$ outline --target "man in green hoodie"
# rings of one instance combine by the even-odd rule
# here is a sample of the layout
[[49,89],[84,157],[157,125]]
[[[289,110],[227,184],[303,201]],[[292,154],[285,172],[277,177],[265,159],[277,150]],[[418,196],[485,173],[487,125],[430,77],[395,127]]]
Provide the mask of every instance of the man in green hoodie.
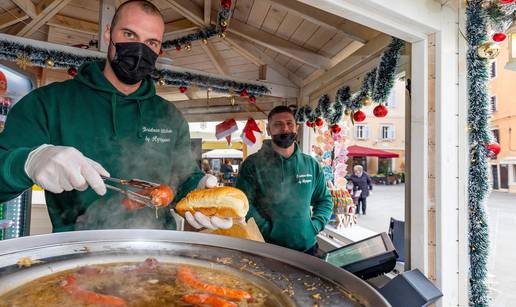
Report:
[[107,190],[101,176],[111,176],[119,178],[136,178],[170,185],[176,193],[177,201],[193,189],[206,187],[207,180],[191,158],[189,126],[175,106],[156,95],[154,84],[149,75],[155,68],[155,63],[160,51],[164,28],[163,19],[158,9],[148,1],[128,1],[119,7],[110,26],[106,27],[104,37],[109,43],[107,61],[83,63],[74,79],[49,85],[32,91],[13,107],[6,122],[5,129],[0,135],[0,203],[13,198],[36,183],[45,189],[46,200],[54,232],[82,229],[115,228],[142,228],[175,229],[175,224],[167,208],[152,210],[147,208],[135,211],[121,206],[122,196]]
[[265,142],[260,150],[246,159],[241,166],[236,184],[237,188],[245,192],[249,200],[250,208],[247,218],[253,217],[267,242],[283,246],[315,255],[317,248],[316,236],[325,226],[330,218],[333,206],[331,196],[326,186],[324,175],[317,161],[310,156],[302,153],[298,146],[295,142],[298,128],[292,111],[287,106],[279,106],[270,111],[268,117],[267,132],[272,138],[272,143]]

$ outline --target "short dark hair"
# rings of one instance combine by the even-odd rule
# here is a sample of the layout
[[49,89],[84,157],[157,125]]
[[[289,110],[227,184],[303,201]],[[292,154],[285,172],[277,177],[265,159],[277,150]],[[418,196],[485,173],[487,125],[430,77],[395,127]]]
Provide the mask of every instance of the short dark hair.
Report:
[[268,121],[270,122],[273,116],[280,113],[288,113],[292,115],[295,119],[294,111],[293,113],[292,109],[287,106],[276,106],[269,112],[268,117]]
[[138,7],[142,9],[145,13],[153,15],[158,15],[162,17],[163,20],[163,17],[160,11],[155,5],[148,1],[144,0],[129,0],[129,1],[122,3],[116,10],[111,23],[111,29],[113,29],[115,25],[116,25],[120,18],[120,13],[123,9],[125,7],[129,4],[135,3]]

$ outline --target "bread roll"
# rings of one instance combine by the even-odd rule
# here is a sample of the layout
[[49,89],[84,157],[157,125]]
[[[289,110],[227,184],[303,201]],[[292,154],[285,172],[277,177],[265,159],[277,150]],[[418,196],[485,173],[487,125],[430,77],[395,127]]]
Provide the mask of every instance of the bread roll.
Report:
[[208,216],[217,216],[223,218],[240,218],[245,217],[249,209],[249,204],[246,195],[238,189],[233,187],[219,187],[210,189],[196,190],[191,192],[176,205],[175,211],[184,217],[185,212],[188,211],[192,213],[196,212],[200,212]]

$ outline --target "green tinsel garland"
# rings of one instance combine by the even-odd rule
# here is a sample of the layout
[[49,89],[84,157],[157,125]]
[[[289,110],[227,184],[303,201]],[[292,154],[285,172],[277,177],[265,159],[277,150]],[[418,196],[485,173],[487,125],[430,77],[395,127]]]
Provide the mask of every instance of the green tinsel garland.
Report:
[[484,145],[489,144],[492,137],[489,127],[489,98],[487,86],[488,78],[488,60],[481,58],[477,53],[477,48],[488,39],[487,35],[488,27],[486,11],[482,7],[482,0],[470,0],[466,10],[467,20],[466,31],[468,47],[467,56],[467,72],[469,105],[468,110],[468,122],[470,129],[469,139],[470,153],[469,181],[468,186],[469,230],[469,249],[470,263],[469,286],[469,300],[470,306],[488,306],[490,301],[487,283],[487,266],[489,251],[489,244],[487,218],[485,205],[489,190],[488,181],[488,151]]
[[306,121],[314,122],[316,118],[322,116],[331,125],[337,124],[342,118],[345,109],[351,112],[356,111],[363,107],[363,99],[367,97],[371,98],[377,103],[383,103],[388,97],[393,87],[397,66],[399,62],[401,51],[404,45],[404,41],[393,37],[386,51],[382,56],[378,66],[367,73],[357,94],[351,96],[349,87],[345,86],[338,90],[333,105],[331,102],[329,96],[325,95],[321,97],[315,110],[308,106],[301,106],[296,113],[296,122],[301,123]]
[[[83,62],[105,59],[105,55],[97,52],[86,51],[82,49],[56,45],[44,42],[12,36],[5,34],[0,34],[0,59],[15,62],[22,55],[30,59],[30,65],[44,67],[48,67],[47,60],[51,59],[53,63],[53,68],[64,68],[79,67]],[[233,80],[223,79],[217,78],[207,75],[196,74],[189,72],[174,71],[166,69],[158,69],[152,74],[153,80],[162,82],[167,85],[184,86],[194,85],[205,89],[210,88],[217,92],[233,94],[242,91],[244,88],[250,96],[262,96],[270,93],[269,89],[265,86],[246,82],[237,82]],[[95,56],[89,56],[85,54],[95,54]]]

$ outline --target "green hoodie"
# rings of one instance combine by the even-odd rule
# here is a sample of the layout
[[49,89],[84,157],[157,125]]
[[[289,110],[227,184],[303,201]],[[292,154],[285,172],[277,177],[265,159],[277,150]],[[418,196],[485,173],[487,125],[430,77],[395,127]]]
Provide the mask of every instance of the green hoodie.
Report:
[[[174,105],[156,95],[154,84],[150,78],[145,79],[137,91],[129,95],[125,95],[116,90],[102,73],[104,61],[86,63],[80,67],[78,74],[74,79],[51,84],[32,91],[14,106],[10,112],[4,130],[0,135],[0,203],[13,198],[34,184],[23,169],[29,152],[43,144],[49,144],[74,147],[88,157],[100,163],[115,178],[136,178],[169,185],[177,192],[176,201],[195,188],[202,175],[192,158],[188,124]],[[122,196],[110,190],[105,196],[98,196],[91,188],[83,192],[73,191],[54,194],[47,191],[45,196],[54,232],[78,229],[118,228],[145,228],[174,229],[175,225],[166,207],[157,211],[147,208],[131,212],[120,204]]]
[[[270,143],[266,142],[260,150],[246,159],[241,166],[236,186],[246,194],[249,200],[250,208],[247,218],[253,217],[267,242],[287,247],[304,252],[316,244],[316,236],[326,225],[331,215],[333,203],[325,182],[324,175],[318,163],[310,156],[302,153],[296,144],[295,150],[292,156],[288,158],[284,158],[274,151]],[[311,205],[314,209],[311,215]]]

